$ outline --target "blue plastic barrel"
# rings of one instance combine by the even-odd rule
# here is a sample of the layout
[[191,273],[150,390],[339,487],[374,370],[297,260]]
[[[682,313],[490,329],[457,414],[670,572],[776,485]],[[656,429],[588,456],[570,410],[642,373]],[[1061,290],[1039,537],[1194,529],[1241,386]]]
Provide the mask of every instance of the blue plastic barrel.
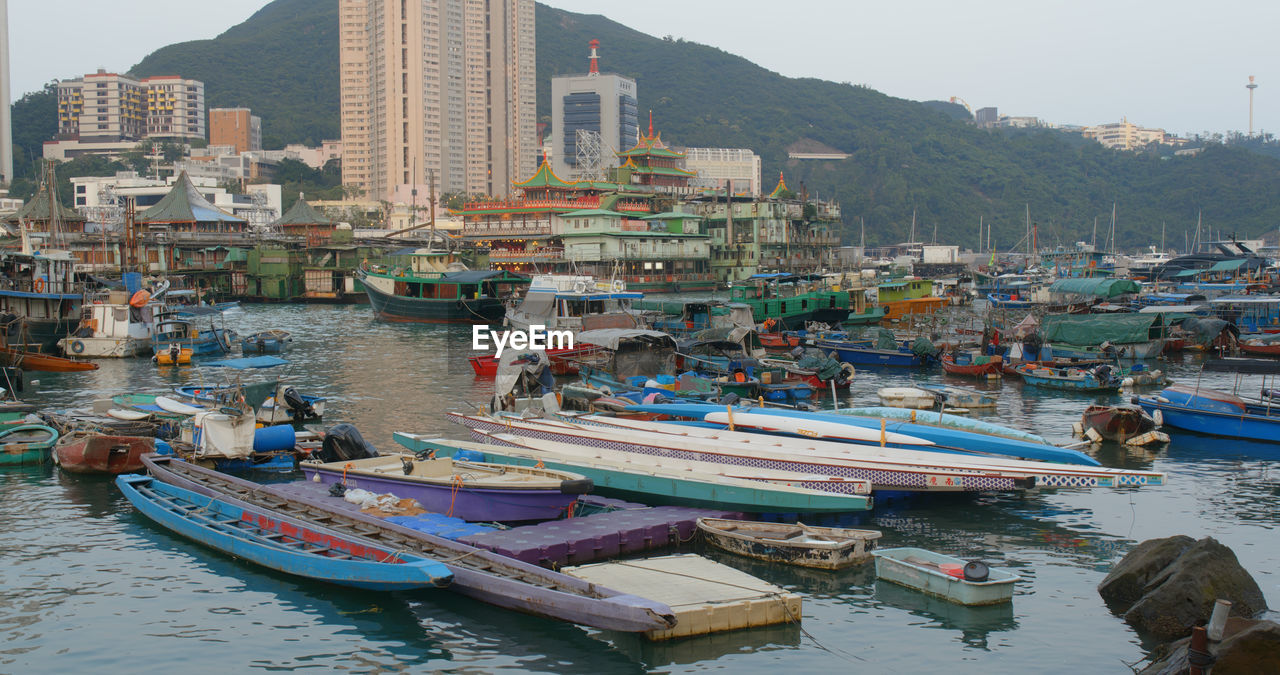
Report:
[[253,449],[256,452],[268,452],[290,450],[294,448],[296,444],[295,429],[290,425],[284,424],[255,429]]

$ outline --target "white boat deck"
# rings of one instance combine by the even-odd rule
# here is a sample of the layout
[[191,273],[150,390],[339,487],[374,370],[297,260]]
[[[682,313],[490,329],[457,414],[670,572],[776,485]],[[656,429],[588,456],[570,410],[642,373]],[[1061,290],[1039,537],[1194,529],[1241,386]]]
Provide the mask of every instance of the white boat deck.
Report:
[[736,569],[693,554],[680,554],[653,558],[615,561],[563,568],[562,572],[587,581],[666,604],[672,608],[678,620],[677,625],[671,629],[648,631],[644,637],[653,640],[662,640],[769,625],[801,621],[801,597]]

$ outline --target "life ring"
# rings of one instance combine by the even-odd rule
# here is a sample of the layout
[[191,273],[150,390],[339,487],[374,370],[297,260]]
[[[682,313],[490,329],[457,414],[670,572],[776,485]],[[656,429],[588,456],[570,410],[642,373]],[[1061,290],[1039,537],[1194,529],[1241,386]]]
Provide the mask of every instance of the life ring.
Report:
[[70,344],[71,351],[74,353],[79,354],[84,352],[85,347],[83,342],[79,340],[73,340]]
[[623,292],[625,289],[625,284],[623,280],[619,279],[614,279],[611,286],[613,292]]
[[36,278],[33,285],[34,292],[41,293],[44,291],[45,286],[45,282],[43,278]]

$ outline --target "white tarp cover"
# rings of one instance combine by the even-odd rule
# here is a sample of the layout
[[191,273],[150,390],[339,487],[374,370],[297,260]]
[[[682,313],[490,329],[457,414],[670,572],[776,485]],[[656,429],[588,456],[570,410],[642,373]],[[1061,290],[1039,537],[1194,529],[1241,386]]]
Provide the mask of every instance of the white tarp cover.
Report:
[[636,340],[654,343],[659,343],[664,346],[675,347],[674,339],[668,334],[658,331],[635,329],[610,328],[579,332],[576,337],[576,342],[594,345],[616,351],[624,340]]
[[252,456],[256,424],[255,416],[251,414],[231,415],[219,412],[202,412],[195,415],[193,420],[194,426],[193,442],[196,448],[196,456],[203,458],[211,457],[233,459],[245,459]]

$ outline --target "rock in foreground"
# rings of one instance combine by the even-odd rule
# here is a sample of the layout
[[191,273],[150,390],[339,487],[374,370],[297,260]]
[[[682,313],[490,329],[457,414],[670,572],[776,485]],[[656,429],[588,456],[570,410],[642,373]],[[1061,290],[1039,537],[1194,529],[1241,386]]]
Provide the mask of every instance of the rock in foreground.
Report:
[[1097,588],[1109,607],[1138,631],[1162,641],[1175,640],[1189,635],[1193,627],[1207,623],[1216,599],[1224,599],[1233,602],[1231,616],[1251,617],[1267,607],[1258,583],[1240,565],[1234,553],[1211,537],[1196,541],[1186,536],[1149,540],[1138,545],[1118,563]]

